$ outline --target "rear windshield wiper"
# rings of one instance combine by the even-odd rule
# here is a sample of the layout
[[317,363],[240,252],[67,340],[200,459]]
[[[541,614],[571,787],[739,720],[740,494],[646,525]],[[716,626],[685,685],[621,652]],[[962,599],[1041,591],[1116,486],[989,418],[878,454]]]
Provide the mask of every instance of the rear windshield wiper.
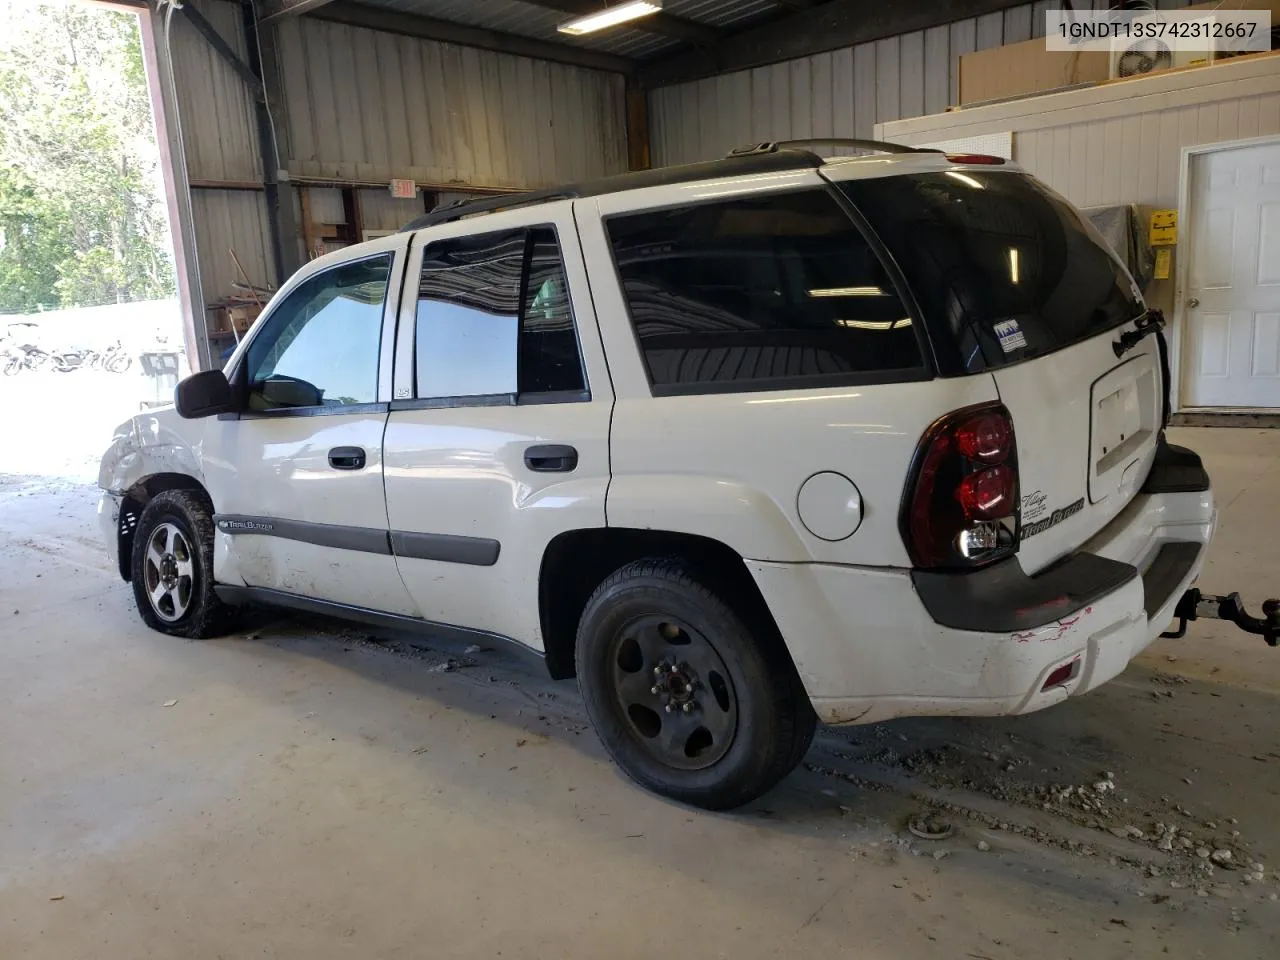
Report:
[[1113,342],[1113,349],[1118,359],[1149,335],[1163,329],[1165,323],[1162,311],[1155,309],[1151,309],[1137,319],[1135,329],[1121,333],[1119,339]]

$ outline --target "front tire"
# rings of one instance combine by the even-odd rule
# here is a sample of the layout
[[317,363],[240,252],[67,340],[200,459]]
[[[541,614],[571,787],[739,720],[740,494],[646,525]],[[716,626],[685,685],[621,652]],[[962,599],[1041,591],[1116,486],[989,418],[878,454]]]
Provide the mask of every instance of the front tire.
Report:
[[169,490],[156,495],[143,510],[134,535],[131,562],[131,580],[139,613],[148,626],[161,633],[195,639],[216,636],[225,632],[230,622],[230,610],[213,591],[213,525],[210,505],[201,494],[184,490]]
[[751,629],[727,602],[697,580],[679,561],[648,559],[626,565],[606,579],[589,599],[579,625],[576,644],[577,670],[585,706],[599,737],[617,765],[641,786],[673,799],[708,809],[729,809],[745,804],[769,790],[798,764],[814,735],[817,720],[779,637],[770,629]]

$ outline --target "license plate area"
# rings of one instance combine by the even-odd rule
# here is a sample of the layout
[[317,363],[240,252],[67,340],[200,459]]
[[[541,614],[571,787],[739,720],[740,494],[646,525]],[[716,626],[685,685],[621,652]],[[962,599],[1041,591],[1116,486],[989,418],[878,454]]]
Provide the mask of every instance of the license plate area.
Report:
[[1140,462],[1154,453],[1159,413],[1159,378],[1154,357],[1146,352],[1122,364],[1094,382],[1091,393],[1091,408],[1089,498],[1091,503],[1097,503],[1114,495],[1129,496],[1144,473]]

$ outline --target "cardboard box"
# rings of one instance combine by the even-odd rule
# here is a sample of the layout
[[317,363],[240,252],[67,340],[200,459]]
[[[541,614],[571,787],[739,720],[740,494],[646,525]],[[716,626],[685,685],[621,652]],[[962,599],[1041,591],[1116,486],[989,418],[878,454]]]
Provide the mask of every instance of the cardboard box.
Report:
[[[959,56],[959,101],[962,106],[987,101],[1030,95],[1083,83],[1108,81],[1110,72],[1110,54],[1105,51],[1070,52],[1046,50],[1044,39],[1034,39]],[[1280,26],[1280,0],[1220,0],[1216,2],[1196,4],[1175,12],[1211,13],[1217,10],[1270,10],[1272,27]]]
[[1046,50],[1044,38],[1026,41],[959,56],[959,99],[961,105],[1034,94],[1088,82],[1105,82],[1109,76],[1109,53],[1100,51],[1076,52]]
[[1209,2],[1190,5],[1181,9],[1186,12],[1191,12],[1206,11],[1204,12],[1243,10],[1270,10],[1272,26],[1277,26],[1280,19],[1280,0],[1218,0],[1218,2]]

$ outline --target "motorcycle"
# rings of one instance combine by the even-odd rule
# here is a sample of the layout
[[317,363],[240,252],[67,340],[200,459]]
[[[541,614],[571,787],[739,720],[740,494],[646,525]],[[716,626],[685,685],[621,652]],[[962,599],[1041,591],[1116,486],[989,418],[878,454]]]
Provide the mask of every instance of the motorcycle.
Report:
[[126,351],[122,343],[117,339],[97,360],[97,365],[108,372],[116,374],[122,374],[128,371],[132,365],[133,359]]
[[10,359],[6,363],[4,371],[6,375],[13,375],[22,370],[39,371],[51,362],[51,355],[42,349],[29,345],[22,345],[10,350]]
[[70,372],[81,368],[86,365],[86,352],[75,350],[55,351],[52,355],[51,359],[54,369],[58,372]]

